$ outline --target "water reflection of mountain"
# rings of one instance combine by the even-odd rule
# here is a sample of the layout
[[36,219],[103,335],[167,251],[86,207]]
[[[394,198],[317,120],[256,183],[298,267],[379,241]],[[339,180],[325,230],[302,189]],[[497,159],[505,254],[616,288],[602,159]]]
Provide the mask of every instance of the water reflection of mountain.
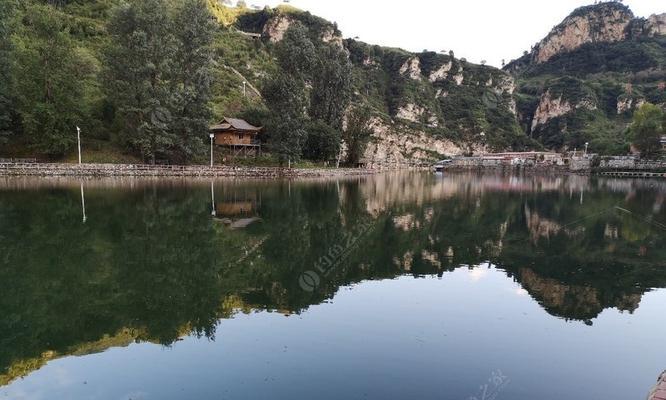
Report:
[[[597,180],[579,176],[560,177],[459,175],[440,177],[420,173],[360,180],[286,183],[219,181],[211,194],[210,182],[183,182],[130,181],[129,187],[112,180],[84,182],[88,220],[81,224],[79,182],[39,181],[39,191],[27,181],[0,181],[0,313],[0,384],[26,374],[50,359],[66,354],[85,354],[138,341],[169,344],[186,334],[214,337],[217,320],[263,308],[292,314],[332,297],[341,286],[368,279],[393,278],[400,275],[443,274],[447,271],[490,262],[518,282],[549,314],[566,319],[590,322],[607,307],[631,312],[639,306],[641,296],[650,289],[666,287],[666,238],[660,224],[666,220],[663,207],[664,183],[645,181]],[[316,270],[323,256],[345,254],[335,262],[312,291],[303,290],[298,278],[306,271]],[[263,222],[232,231],[210,214],[217,213],[260,216]],[[250,203],[238,214],[238,203]]]

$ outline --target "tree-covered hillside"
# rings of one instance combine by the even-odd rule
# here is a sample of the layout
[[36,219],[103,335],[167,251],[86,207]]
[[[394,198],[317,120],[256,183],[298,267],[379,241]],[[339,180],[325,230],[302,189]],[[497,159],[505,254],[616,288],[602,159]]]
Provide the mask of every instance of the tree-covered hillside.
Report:
[[[259,10],[225,6],[215,0],[151,0],[147,2],[111,0],[80,1],[8,0],[1,5],[2,55],[0,105],[0,156],[26,156],[57,160],[73,158],[76,126],[82,127],[86,161],[145,161],[197,162],[205,158],[206,125],[227,116],[242,116],[266,128],[263,138],[274,152],[287,158],[334,159],[342,145],[342,137],[348,138],[345,148],[359,157],[365,155],[368,141],[383,142],[378,129],[367,131],[360,141],[343,131],[344,121],[354,110],[367,115],[365,127],[380,125],[393,132],[449,142],[467,151],[478,145],[495,148],[524,147],[527,143],[513,116],[512,84],[509,75],[493,68],[470,64],[453,56],[428,52],[417,54],[343,39],[336,25],[311,14],[288,7]],[[313,68],[286,83],[282,78],[296,75],[281,59],[322,66],[339,65],[343,69]],[[300,28],[307,48],[314,48],[313,54],[283,53],[298,50],[298,43],[283,40],[293,28]],[[417,142],[417,147],[401,151],[404,160],[418,154],[431,159],[442,155]],[[303,103],[303,108],[284,126],[284,110],[278,103],[282,99],[284,105]],[[296,126],[304,129],[294,137],[288,137]],[[344,82],[336,88],[331,79]]]

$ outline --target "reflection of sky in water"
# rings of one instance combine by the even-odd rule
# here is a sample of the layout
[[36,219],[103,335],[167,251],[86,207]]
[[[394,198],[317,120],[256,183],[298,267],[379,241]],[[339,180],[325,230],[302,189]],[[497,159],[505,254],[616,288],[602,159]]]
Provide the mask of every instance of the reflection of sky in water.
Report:
[[19,400],[66,399],[189,399],[358,398],[387,399],[396,398],[467,399],[499,369],[511,381],[501,389],[498,399],[533,399],[533,393],[539,393],[539,399],[590,398],[626,399],[643,397],[663,367],[663,350],[652,345],[662,342],[663,330],[657,325],[663,318],[666,290],[647,293],[633,315],[606,308],[592,326],[551,317],[503,272],[485,266],[472,269],[459,269],[440,278],[398,278],[393,280],[366,282],[342,289],[332,301],[312,307],[301,315],[286,316],[267,312],[244,314],[220,322],[215,341],[187,337],[168,348],[153,344],[135,344],[92,355],[60,359],[0,390],[0,397]]

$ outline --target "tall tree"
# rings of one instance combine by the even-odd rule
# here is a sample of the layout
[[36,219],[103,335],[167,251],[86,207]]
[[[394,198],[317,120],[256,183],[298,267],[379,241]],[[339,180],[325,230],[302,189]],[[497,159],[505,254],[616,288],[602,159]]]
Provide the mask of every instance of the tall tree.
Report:
[[346,128],[343,132],[343,139],[347,148],[346,159],[346,163],[351,166],[356,166],[364,154],[372,134],[372,130],[370,127],[371,118],[372,114],[370,109],[366,107],[360,107],[354,109],[348,114]]
[[649,158],[653,158],[659,155],[661,151],[661,145],[660,140],[661,136],[666,134],[664,125],[666,118],[664,111],[658,106],[647,103],[643,105],[634,113],[633,122],[630,129],[633,139],[633,144],[640,152],[642,157]]
[[304,113],[307,98],[304,94],[305,87],[303,82],[283,71],[279,71],[265,86],[264,95],[271,112],[271,116],[265,125],[269,134],[269,147],[278,157],[282,164],[289,160],[296,160],[300,158],[307,135],[305,129],[306,119]]
[[13,105],[11,93],[11,71],[12,47],[11,36],[13,32],[16,10],[16,2],[13,0],[0,1],[0,144],[6,141],[12,132],[13,110]]
[[178,93],[173,85],[175,65],[174,58],[178,50],[177,41],[173,33],[176,30],[169,15],[169,0],[142,0],[123,5],[116,9],[109,25],[109,30],[113,44],[109,47],[107,54],[109,96],[117,107],[117,115],[124,124],[122,140],[141,153],[154,164],[157,156],[167,156],[178,140],[176,133],[170,128],[173,122],[172,112],[176,101],[173,94]]
[[304,157],[311,160],[320,161],[329,161],[335,159],[340,152],[341,142],[341,132],[323,121],[319,120],[311,120],[306,127],[308,133],[303,152]]
[[265,85],[264,96],[273,116],[267,125],[270,132],[269,148],[279,157],[281,163],[290,160],[296,160],[300,158],[307,135],[305,128],[307,121],[306,111],[309,107],[306,85],[310,78],[312,67],[316,60],[315,46],[308,37],[308,30],[302,24],[296,23],[285,34],[283,39],[278,45],[276,50],[280,71]]
[[92,72],[92,68],[79,53],[70,35],[66,24],[67,18],[52,6],[42,5],[27,6],[21,27],[13,42],[15,49],[15,57],[12,66],[13,86],[18,112],[29,140],[39,152],[51,155],[62,155],[76,142],[75,127],[83,118],[84,105],[81,100],[84,93],[83,80]]
[[176,54],[176,65],[178,84],[179,89],[174,112],[174,128],[177,133],[175,148],[178,157],[182,159],[190,159],[202,150],[203,142],[212,114],[209,103],[212,96],[212,81],[213,57],[212,44],[216,25],[208,8],[205,0],[183,0],[177,9],[175,14],[176,38],[178,42],[178,50]]
[[309,80],[310,76],[313,71],[313,67],[317,61],[316,48],[309,36],[309,31],[307,27],[298,21],[292,25],[286,32],[283,39],[276,48],[276,53],[278,64],[283,71],[290,74],[298,79],[305,80]]
[[310,116],[314,119],[322,120],[337,130],[342,130],[343,115],[350,102],[352,85],[351,79],[352,73],[352,66],[347,54],[342,48],[332,44],[326,44],[320,47],[313,75],[313,86],[311,94],[311,101]]

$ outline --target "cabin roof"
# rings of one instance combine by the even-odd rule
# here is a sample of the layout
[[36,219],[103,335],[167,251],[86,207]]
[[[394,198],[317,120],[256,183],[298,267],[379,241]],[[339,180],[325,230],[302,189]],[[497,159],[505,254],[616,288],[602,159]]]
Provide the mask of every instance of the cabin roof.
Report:
[[217,124],[210,127],[210,131],[235,131],[252,132],[257,133],[263,128],[253,126],[246,121],[241,119],[231,118],[225,118]]

